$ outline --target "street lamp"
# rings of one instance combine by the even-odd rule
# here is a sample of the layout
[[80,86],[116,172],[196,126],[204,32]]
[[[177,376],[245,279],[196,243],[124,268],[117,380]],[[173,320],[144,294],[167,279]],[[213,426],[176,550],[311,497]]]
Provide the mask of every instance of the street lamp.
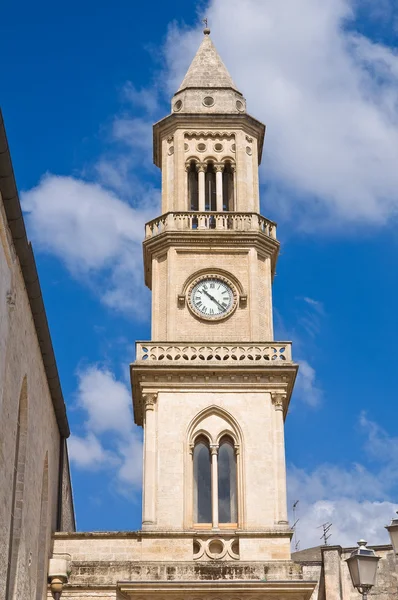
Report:
[[[398,518],[393,518],[390,524],[391,525],[386,526],[387,531],[388,530],[391,541],[393,548],[395,554],[398,554]],[[398,510],[397,513],[398,515]]]
[[346,561],[348,565],[349,570],[353,585],[360,592],[363,597],[363,600],[367,600],[368,593],[375,583],[376,574],[378,562],[381,559],[375,555],[374,551],[366,547],[367,542],[363,540],[360,540],[357,547]]

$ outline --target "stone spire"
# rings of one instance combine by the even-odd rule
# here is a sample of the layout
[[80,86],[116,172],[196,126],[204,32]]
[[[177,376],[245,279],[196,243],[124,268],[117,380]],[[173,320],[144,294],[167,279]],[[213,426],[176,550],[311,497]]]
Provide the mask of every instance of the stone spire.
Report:
[[183,80],[172,101],[172,112],[178,112],[187,114],[222,113],[227,114],[242,113],[246,112],[246,103],[241,93],[236,86],[218,53],[210,37],[210,30],[206,27],[204,31],[204,38]]
[[179,93],[187,88],[230,88],[239,92],[228,71],[218,53],[210,37],[210,30],[206,28],[204,31],[204,38],[178,90]]

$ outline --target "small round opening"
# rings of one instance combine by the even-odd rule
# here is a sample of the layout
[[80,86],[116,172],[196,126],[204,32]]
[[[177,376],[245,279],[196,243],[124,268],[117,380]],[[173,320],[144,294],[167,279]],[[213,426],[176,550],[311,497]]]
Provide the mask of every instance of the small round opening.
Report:
[[235,539],[231,545],[231,550],[235,555],[239,555],[239,542],[236,540]]
[[186,143],[184,143],[184,150],[187,151],[189,150],[189,145]]
[[244,104],[239,100],[236,101],[236,106],[237,110],[241,112],[244,111]]
[[220,152],[223,150],[223,145],[220,143],[216,143],[214,146],[215,151]]
[[235,143],[231,145],[231,149],[234,153],[236,151],[236,147]]
[[201,546],[200,544],[196,539],[193,543],[193,552],[194,554],[198,554],[200,552],[201,548]]
[[181,100],[177,100],[174,105],[174,111],[178,111],[181,110],[182,106],[182,102]]
[[215,555],[219,555],[223,552],[224,548],[222,541],[218,539],[215,539],[209,542],[209,552]]
[[206,149],[206,144],[204,143],[198,143],[197,146],[197,150],[201,152],[204,152]]
[[203,100],[203,104],[208,107],[210,107],[214,105],[214,98],[210,96],[206,96]]
[[248,155],[252,155],[252,150],[248,145],[246,148],[246,152]]

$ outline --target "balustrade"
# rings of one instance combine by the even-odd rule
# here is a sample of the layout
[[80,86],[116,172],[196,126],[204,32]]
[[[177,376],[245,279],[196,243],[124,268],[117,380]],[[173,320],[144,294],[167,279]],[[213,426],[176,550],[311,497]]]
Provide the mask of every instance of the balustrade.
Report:
[[218,212],[169,212],[147,223],[145,234],[147,240],[165,231],[211,230],[226,231],[258,231],[272,238],[276,239],[276,224],[256,213]]
[[218,344],[206,343],[202,344],[182,343],[136,342],[136,361],[171,363],[200,364],[206,363],[231,364],[241,363],[248,364],[259,363],[267,364],[271,362],[291,362],[291,342],[270,342],[266,344],[242,344],[232,343]]

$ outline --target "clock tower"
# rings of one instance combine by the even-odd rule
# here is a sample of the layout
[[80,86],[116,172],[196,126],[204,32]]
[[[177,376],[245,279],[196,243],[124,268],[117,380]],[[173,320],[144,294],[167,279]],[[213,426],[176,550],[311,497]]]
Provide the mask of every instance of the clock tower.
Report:
[[261,159],[266,126],[247,113],[245,99],[234,83],[205,29],[202,43],[171,104],[171,114],[154,125],[154,161],[162,172],[162,214],[146,225],[144,248],[145,283],[152,291],[152,341],[137,342],[136,360],[131,369],[135,420],[144,430],[143,533],[161,535],[163,547],[182,539],[191,546],[192,560],[267,561],[290,559],[291,529],[287,520],[284,422],[298,367],[292,360],[290,342],[274,341],[272,315],[272,285],[279,248],[275,223],[260,214],[258,169]]

